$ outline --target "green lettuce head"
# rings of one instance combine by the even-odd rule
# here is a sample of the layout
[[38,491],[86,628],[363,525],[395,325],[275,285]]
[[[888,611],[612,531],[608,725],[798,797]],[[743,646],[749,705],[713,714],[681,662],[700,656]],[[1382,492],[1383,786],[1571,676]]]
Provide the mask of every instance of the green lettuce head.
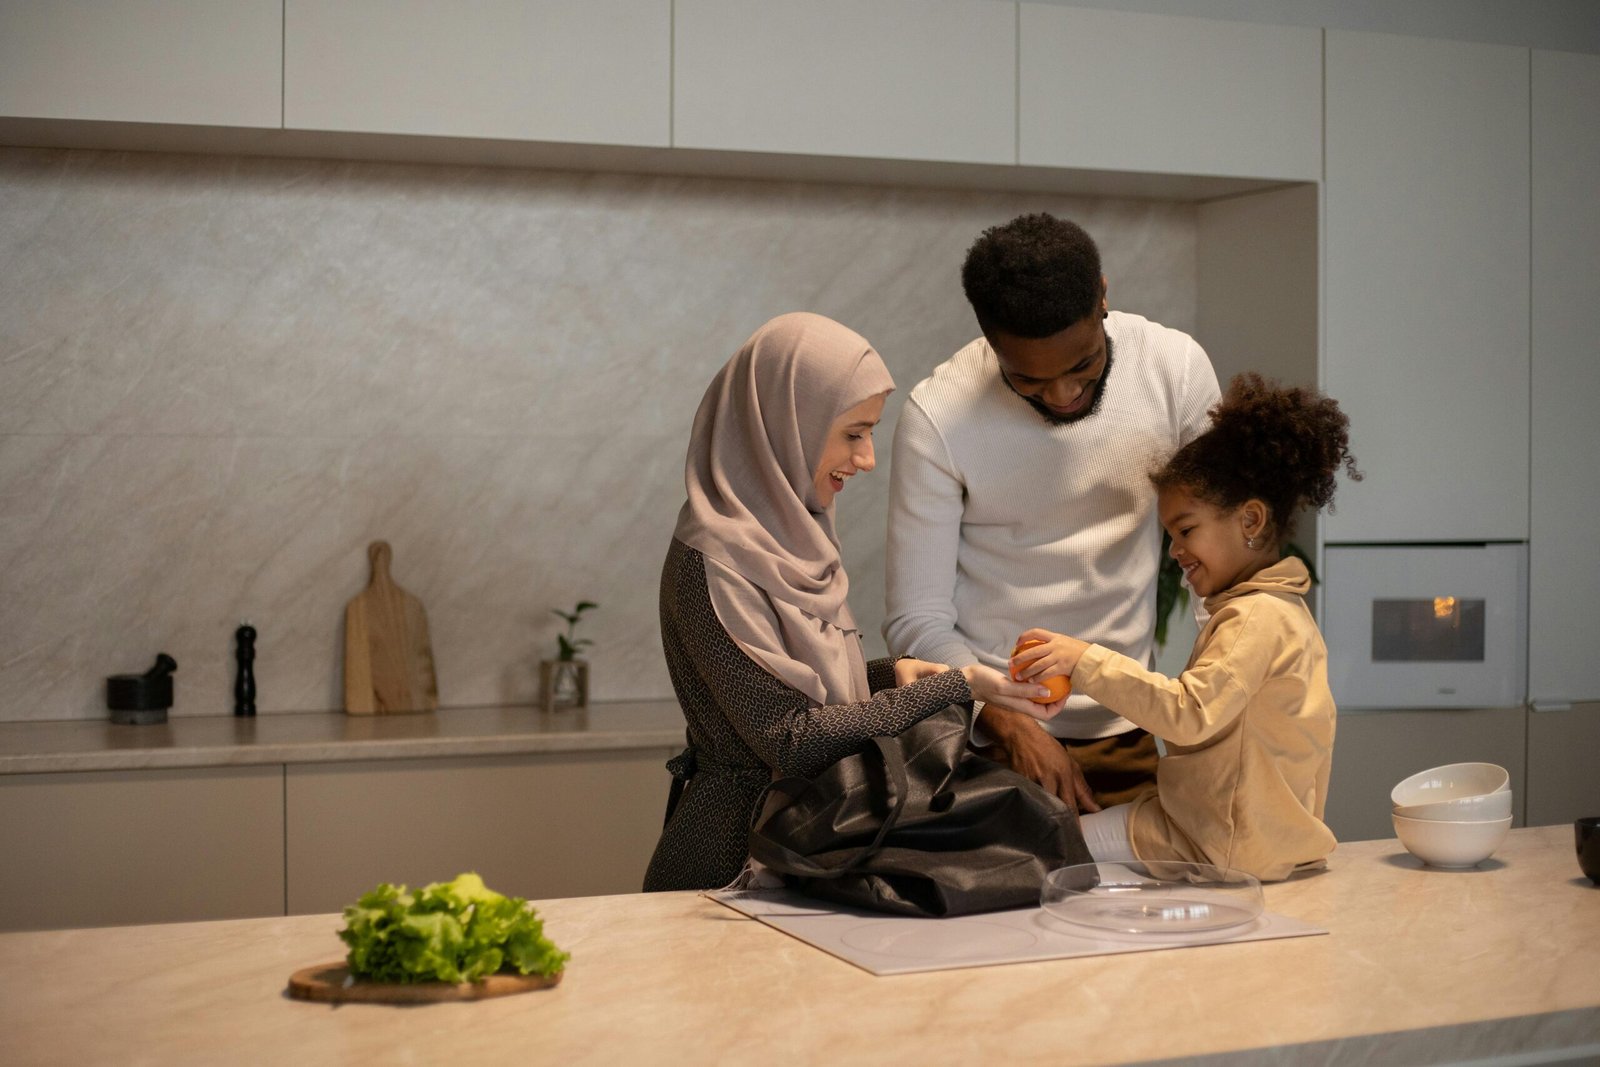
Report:
[[570,957],[543,936],[543,923],[524,898],[508,897],[489,889],[478,874],[467,871],[449,882],[435,882],[413,893],[404,885],[381,884],[344,909],[345,927],[338,935],[349,947],[347,962],[353,976],[371,981],[405,983],[436,981],[452,983],[477,980],[502,972],[549,977],[559,974]]

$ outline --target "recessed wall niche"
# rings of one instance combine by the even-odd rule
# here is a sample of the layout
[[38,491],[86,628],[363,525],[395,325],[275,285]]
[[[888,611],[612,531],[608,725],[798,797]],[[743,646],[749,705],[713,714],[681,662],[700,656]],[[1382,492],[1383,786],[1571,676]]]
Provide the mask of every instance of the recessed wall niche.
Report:
[[[655,620],[659,566],[682,496],[682,462],[689,424],[708,377],[766,317],[801,308],[831,315],[859,330],[883,352],[900,387],[881,430],[881,468],[841,497],[840,526],[855,606],[873,652],[881,651],[883,521],[893,420],[908,388],[977,332],[959,286],[960,258],[980,230],[1030,210],[1076,218],[1100,241],[1115,306],[1197,334],[1220,371],[1292,351],[1315,363],[1315,282],[1305,320],[1296,301],[1267,297],[1273,320],[1311,322],[1310,345],[1252,347],[1226,331],[1235,314],[1274,336],[1252,289],[1283,282],[1283,271],[1248,251],[1267,217],[1303,221],[1304,189],[1205,203],[1034,193],[456,166],[5,148],[0,165],[0,512],[0,720],[101,718],[103,677],[136,669],[160,649],[179,661],[173,715],[225,715],[230,707],[232,630],[246,618],[256,626],[260,713],[338,708],[342,606],[365,583],[366,542],[381,537],[394,545],[394,577],[427,607],[443,707],[530,702],[560,622],[549,611],[586,597],[602,604],[584,623],[600,643],[593,670],[594,700],[671,697]],[[1315,189],[1307,255],[1315,262]]]
[[[1283,188],[1204,202],[1197,206],[1197,337],[1206,348],[1224,391],[1233,375],[1250,369],[1289,385],[1319,386],[1320,381],[1319,266],[1319,198],[1316,184],[1298,184]],[[1172,675],[1182,672],[1197,631],[1191,612],[1177,611],[1170,625],[1168,643],[1158,656],[1158,669]],[[1317,514],[1305,511],[1297,516],[1293,541],[1320,560]],[[1359,438],[1354,438],[1351,449],[1360,457]],[[1316,589],[1307,602],[1316,610]]]

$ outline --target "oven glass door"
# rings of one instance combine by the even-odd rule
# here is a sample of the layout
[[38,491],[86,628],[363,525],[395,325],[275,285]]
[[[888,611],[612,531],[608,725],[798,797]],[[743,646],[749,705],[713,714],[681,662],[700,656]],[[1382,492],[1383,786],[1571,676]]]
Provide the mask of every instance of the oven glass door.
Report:
[[1520,544],[1423,546],[1328,546],[1325,551],[1324,617],[1331,685],[1337,705],[1343,708],[1505,707],[1523,703],[1525,682],[1526,549]]

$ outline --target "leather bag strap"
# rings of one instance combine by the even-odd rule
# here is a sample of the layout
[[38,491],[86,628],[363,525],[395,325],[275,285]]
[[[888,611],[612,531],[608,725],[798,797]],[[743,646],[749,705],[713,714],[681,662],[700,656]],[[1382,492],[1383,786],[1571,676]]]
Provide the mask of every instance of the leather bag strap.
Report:
[[[862,848],[845,864],[838,867],[825,867],[785,846],[756,835],[752,839],[752,855],[765,865],[789,874],[820,878],[836,878],[853,874],[880,851],[887,836],[899,822],[909,797],[908,773],[903,752],[894,738],[874,737],[874,742],[881,756],[893,799],[892,807],[880,826],[872,842]],[[755,811],[760,811],[770,791],[781,791],[795,799],[811,785],[809,779],[787,778],[772,782],[763,793]],[[799,792],[791,791],[795,782],[802,786]]]

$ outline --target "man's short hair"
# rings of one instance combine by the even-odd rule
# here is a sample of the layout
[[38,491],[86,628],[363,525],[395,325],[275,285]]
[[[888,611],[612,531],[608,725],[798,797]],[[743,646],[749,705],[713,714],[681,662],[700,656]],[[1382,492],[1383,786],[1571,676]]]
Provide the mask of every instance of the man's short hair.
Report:
[[1102,273],[1099,252],[1092,238],[1077,224],[1042,213],[1024,215],[984,231],[969,249],[962,270],[962,285],[984,334],[992,337],[996,331],[1024,338],[1048,338],[1100,310]]

